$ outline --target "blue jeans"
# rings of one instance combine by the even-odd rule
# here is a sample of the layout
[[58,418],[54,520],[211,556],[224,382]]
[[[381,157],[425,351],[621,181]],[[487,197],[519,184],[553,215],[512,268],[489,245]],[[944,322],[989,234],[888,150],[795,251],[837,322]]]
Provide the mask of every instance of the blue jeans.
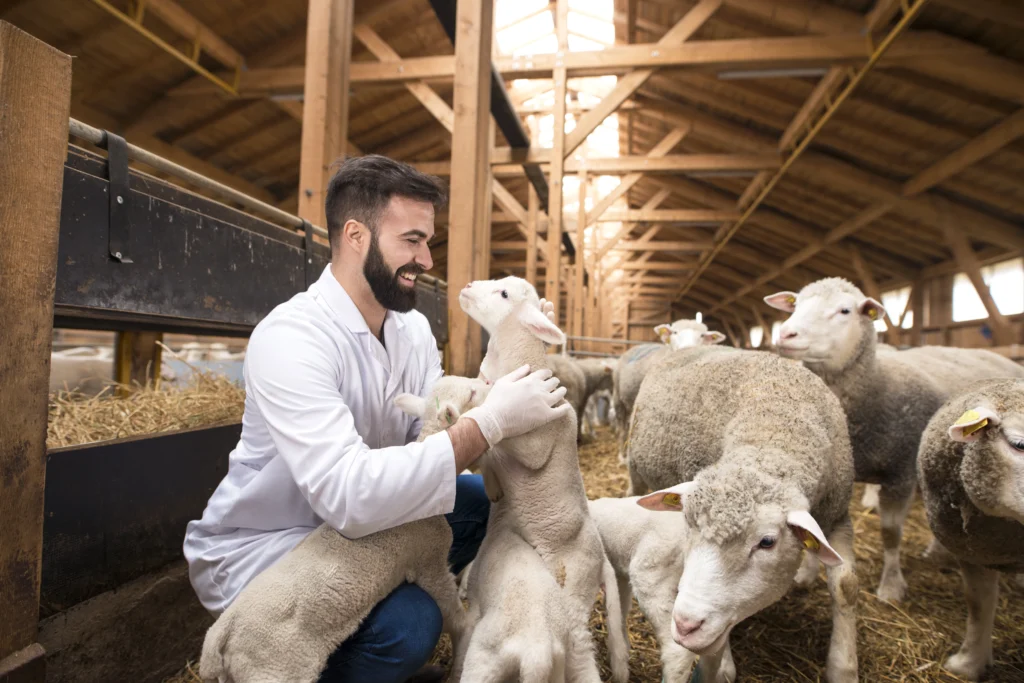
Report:
[[[405,582],[375,606],[358,630],[331,655],[318,683],[401,683],[411,676],[430,659],[441,634],[442,620],[440,610],[429,595],[416,585]],[[449,563],[454,574],[458,574],[475,556],[485,534],[490,505],[484,490],[482,477],[478,475],[459,475],[456,480],[456,497],[454,511],[445,516],[453,531],[453,542],[449,555]]]

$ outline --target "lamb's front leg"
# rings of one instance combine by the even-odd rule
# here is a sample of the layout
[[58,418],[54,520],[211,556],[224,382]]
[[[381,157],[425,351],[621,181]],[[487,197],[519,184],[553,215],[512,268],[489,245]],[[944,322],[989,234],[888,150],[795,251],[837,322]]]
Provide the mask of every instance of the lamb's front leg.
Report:
[[877,593],[878,597],[887,601],[899,601],[903,599],[908,588],[902,573],[900,562],[900,548],[904,523],[908,514],[914,491],[914,487],[894,487],[883,485],[879,496],[881,524],[881,533],[884,547],[883,570]]
[[826,670],[826,679],[831,683],[856,683],[858,674],[858,664],[856,640],[856,606],[859,584],[855,569],[855,562],[852,524],[848,517],[835,528],[828,538],[829,542],[844,560],[840,566],[826,568],[828,586],[832,602],[833,625]]
[[730,636],[726,639],[725,644],[721,650],[715,653],[708,653],[701,656],[692,680],[701,683],[734,683],[737,672],[731,651]]
[[467,625],[467,616],[459,596],[459,590],[454,577],[449,571],[446,561],[416,577],[415,581],[437,604],[443,619],[442,631],[449,634],[457,661],[453,662],[453,680],[458,680],[454,673],[461,667],[462,662],[458,655],[460,651],[464,652],[463,641],[468,640]]
[[592,636],[588,626],[585,621],[583,626],[578,626],[572,630],[570,638],[570,648],[566,655],[566,679],[568,683],[601,683],[600,673],[596,661]]
[[958,653],[947,660],[944,666],[947,670],[970,680],[979,680],[987,668],[993,663],[992,638],[994,618],[998,594],[998,572],[982,567],[961,562],[961,568],[968,610],[968,617],[965,638]]
[[638,586],[636,590],[637,601],[647,620],[651,625],[659,646],[662,664],[662,677],[665,683],[687,683],[690,679],[691,670],[696,657],[693,653],[676,643],[672,635],[672,612],[674,604],[677,580],[661,586],[644,587]]

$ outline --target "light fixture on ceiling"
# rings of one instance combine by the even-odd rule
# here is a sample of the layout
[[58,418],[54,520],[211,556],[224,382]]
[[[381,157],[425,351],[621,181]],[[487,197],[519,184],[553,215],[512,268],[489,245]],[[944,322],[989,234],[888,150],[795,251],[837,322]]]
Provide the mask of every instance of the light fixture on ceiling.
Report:
[[817,77],[825,75],[829,69],[820,67],[818,68],[763,69],[741,70],[728,70],[717,73],[717,78],[721,80],[733,80],[759,78],[804,77]]

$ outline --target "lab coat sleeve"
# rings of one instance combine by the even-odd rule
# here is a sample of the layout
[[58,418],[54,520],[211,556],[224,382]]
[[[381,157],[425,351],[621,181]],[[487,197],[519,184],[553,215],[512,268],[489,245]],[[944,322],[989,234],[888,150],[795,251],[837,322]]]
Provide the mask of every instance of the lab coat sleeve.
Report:
[[456,473],[453,447],[446,431],[432,435],[420,443],[371,450],[358,434],[353,416],[337,388],[345,381],[360,381],[360,377],[340,377],[341,362],[329,356],[333,343],[321,330],[282,320],[269,322],[249,341],[245,370],[246,387],[263,417],[280,457],[284,460],[299,489],[317,515],[348,538],[356,538],[412,521],[453,511]]
[[[430,334],[431,344],[428,352],[427,367],[418,395],[422,397],[428,397],[434,385],[443,375],[443,369],[437,347],[436,339]],[[416,418],[412,423],[406,437],[406,441],[415,441],[419,436],[422,426],[422,419]]]

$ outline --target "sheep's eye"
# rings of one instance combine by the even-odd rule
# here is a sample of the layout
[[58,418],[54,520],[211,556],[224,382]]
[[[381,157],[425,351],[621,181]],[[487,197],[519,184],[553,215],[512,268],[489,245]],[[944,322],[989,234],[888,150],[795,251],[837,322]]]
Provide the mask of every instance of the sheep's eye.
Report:
[[502,298],[507,299],[509,298],[507,290],[502,290],[501,293]]
[[1010,440],[1011,447],[1020,452],[1024,452],[1024,441]]
[[766,550],[770,549],[774,547],[776,543],[776,539],[771,536],[764,536],[760,541],[757,548]]
[[839,310],[844,315],[848,315],[852,312],[850,308],[845,308],[845,307]]

